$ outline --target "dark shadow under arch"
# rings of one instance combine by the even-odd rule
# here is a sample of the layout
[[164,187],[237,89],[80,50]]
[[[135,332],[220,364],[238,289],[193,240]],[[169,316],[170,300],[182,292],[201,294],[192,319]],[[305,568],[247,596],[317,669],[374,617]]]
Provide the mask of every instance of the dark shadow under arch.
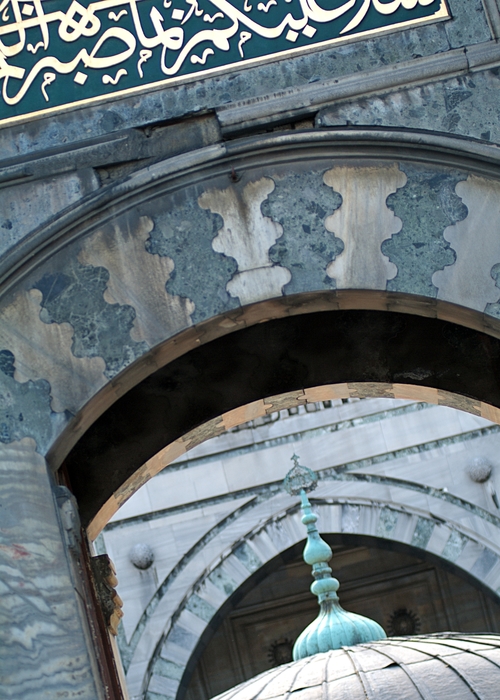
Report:
[[[326,384],[351,382],[384,384],[399,383],[433,388],[457,395],[456,407],[478,414],[480,401],[500,407],[500,340],[481,332],[436,319],[394,312],[350,310],[313,313],[273,320],[231,333],[192,350],[149,376],[112,405],[88,430],[68,456],[65,465],[71,486],[78,500],[83,523],[87,524],[115,490],[145,462],[165,446],[194,428],[238,407],[262,398]],[[379,388],[373,387],[373,395],[384,395]]]

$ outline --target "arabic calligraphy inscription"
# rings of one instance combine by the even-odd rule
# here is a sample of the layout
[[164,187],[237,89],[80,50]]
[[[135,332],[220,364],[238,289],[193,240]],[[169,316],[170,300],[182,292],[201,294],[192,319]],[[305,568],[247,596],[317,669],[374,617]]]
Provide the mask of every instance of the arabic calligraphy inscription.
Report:
[[445,0],[321,0],[321,5],[315,0],[269,0],[257,3],[243,0],[100,0],[91,3],[87,0],[0,0],[0,81],[2,92],[0,103],[0,122],[21,119],[27,115],[131,92],[188,78],[310,49],[404,26],[449,18]]

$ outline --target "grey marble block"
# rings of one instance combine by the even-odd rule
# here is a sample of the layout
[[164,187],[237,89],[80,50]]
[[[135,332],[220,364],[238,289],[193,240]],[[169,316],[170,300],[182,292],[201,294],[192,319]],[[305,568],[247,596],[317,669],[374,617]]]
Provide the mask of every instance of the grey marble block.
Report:
[[0,644],[2,651],[0,666],[0,698],[16,700],[52,700],[59,698],[86,700],[100,700],[103,696],[96,679],[83,620],[79,609],[68,558],[44,459],[36,453],[33,439],[26,438],[21,441],[1,446],[0,455]]

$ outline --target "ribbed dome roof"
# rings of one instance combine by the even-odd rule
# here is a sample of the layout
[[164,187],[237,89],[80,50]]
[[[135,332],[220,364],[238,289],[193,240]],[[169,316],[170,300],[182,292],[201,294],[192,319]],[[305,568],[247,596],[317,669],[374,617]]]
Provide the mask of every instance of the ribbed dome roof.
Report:
[[440,633],[431,635],[385,639],[317,654],[270,670],[218,696],[218,700],[271,700],[285,698],[291,700],[498,700],[500,696],[500,635],[478,634]]

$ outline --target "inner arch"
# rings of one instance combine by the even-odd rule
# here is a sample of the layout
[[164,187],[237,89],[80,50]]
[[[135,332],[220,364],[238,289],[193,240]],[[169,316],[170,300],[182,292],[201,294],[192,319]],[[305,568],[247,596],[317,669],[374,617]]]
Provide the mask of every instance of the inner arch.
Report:
[[[498,602],[485,597],[477,583],[463,576],[461,571],[441,560],[430,557],[413,548],[383,539],[356,535],[322,534],[335,551],[331,564],[335,570],[341,567],[339,596],[345,609],[377,618],[391,637],[401,635],[395,620],[399,614],[409,613],[409,621],[415,623],[415,633],[427,634],[451,628],[474,631],[474,612],[489,614],[491,631],[498,628],[500,613]],[[177,698],[207,698],[287,660],[276,653],[286,654],[286,647],[317,614],[317,602],[309,592],[310,570],[302,561],[302,543],[285,552],[254,575],[254,580],[242,589],[222,612],[216,629],[210,627],[190,660],[177,694]],[[446,597],[450,594],[458,599],[465,596],[470,605],[470,611],[452,609]],[[237,654],[228,653],[227,639],[239,649]],[[433,595],[432,605],[425,594]]]
[[337,310],[301,314],[267,321],[224,335],[187,352],[147,377],[122,396],[92,425],[66,460],[66,472],[79,504],[84,525],[92,523],[90,535],[95,536],[120,505],[155,472],[186,450],[238,423],[248,421],[247,410],[276,410],[311,401],[352,396],[379,396],[417,399],[450,406],[499,422],[500,390],[499,381],[500,341],[485,333],[447,321],[399,312],[371,310]]
[[[149,666],[148,678],[158,675],[169,678],[169,664],[178,666],[177,673],[181,668],[176,657],[176,648],[179,638],[192,638],[189,659],[183,668],[182,679],[178,678],[176,698],[182,700],[197,663],[221,623],[243,598],[269,575],[302,551],[304,543],[299,507],[295,505],[284,513],[274,516],[266,522],[261,523],[214,562],[187,593],[157,645]],[[374,492],[373,501],[358,499],[312,498],[311,502],[319,516],[322,533],[330,533],[325,537],[330,543],[384,549],[410,556],[452,573],[492,600],[495,610],[499,598],[471,571],[434,552],[431,541],[416,543],[414,534],[424,521],[434,525],[438,523],[431,514],[381,503]],[[217,609],[211,608],[212,619],[206,618],[203,603],[213,602],[213,585],[231,578],[229,572],[234,572],[236,563],[250,561],[260,561],[259,567],[240,581],[238,587],[227,593],[224,601]],[[392,532],[381,536],[380,527],[387,513],[395,517]],[[203,624],[199,622],[200,631],[195,644],[191,620],[193,614],[204,620]],[[372,604],[377,610],[377,603],[372,601],[367,608],[356,610],[362,614],[373,616]],[[349,609],[349,595],[343,594],[341,573],[340,601]],[[339,567],[334,554],[331,565],[336,576]],[[309,600],[308,585],[297,591]],[[316,615],[316,603],[310,605],[310,620]],[[301,631],[301,627],[292,625],[293,637]],[[329,486],[322,481],[319,489],[323,491]],[[386,624],[386,620],[379,618],[378,623]],[[352,527],[355,512],[356,526]],[[450,535],[456,526],[450,526]]]

